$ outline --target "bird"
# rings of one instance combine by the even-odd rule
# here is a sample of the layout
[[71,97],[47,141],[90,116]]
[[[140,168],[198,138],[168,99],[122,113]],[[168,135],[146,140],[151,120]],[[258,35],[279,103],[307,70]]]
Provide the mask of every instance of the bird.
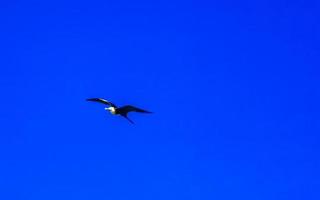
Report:
[[149,114],[152,113],[152,112],[138,108],[134,106],[130,105],[125,105],[121,107],[118,107],[113,103],[105,99],[101,98],[87,98],[89,99],[85,99],[88,101],[101,103],[106,105],[109,106],[104,109],[108,111],[112,114],[115,115],[119,115],[127,119],[130,123],[134,124],[134,122],[129,118],[128,118],[127,114],[130,112],[134,112],[145,113]]

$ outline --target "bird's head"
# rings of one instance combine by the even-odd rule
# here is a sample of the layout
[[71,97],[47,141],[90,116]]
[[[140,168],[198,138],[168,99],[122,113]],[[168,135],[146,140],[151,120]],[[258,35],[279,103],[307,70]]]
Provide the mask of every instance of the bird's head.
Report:
[[115,108],[111,106],[112,107],[106,107],[105,110],[109,111],[113,114],[115,114]]

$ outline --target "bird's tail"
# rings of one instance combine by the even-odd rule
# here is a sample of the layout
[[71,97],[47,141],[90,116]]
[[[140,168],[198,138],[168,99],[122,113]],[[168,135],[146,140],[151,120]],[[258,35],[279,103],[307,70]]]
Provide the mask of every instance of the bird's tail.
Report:
[[131,119],[126,116],[128,115],[122,115],[123,117],[127,119],[130,123],[134,124],[134,123]]

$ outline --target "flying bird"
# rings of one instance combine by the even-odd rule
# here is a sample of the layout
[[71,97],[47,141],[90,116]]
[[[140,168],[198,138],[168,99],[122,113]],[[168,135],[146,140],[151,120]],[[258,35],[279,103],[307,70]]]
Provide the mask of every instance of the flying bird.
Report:
[[119,115],[127,119],[129,122],[134,123],[131,119],[128,118],[127,114],[130,112],[148,113],[153,113],[133,106],[131,105],[127,105],[120,107],[118,107],[113,103],[105,99],[101,98],[90,98],[86,100],[89,101],[101,103],[106,105],[109,106],[105,108],[105,110],[110,111],[111,114],[115,115]]

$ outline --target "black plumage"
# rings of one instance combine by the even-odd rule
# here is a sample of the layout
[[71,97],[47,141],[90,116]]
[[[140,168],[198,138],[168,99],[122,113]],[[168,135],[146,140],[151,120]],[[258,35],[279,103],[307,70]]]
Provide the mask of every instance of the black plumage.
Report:
[[117,106],[111,102],[101,98],[90,98],[86,100],[89,101],[90,101],[102,103],[106,105],[107,105],[117,108]]
[[110,106],[109,107],[105,109],[108,110],[113,114],[116,115],[120,115],[127,119],[129,122],[134,123],[131,119],[129,119],[127,115],[128,115],[129,112],[149,113],[153,113],[152,112],[135,107],[131,105],[127,105],[120,107],[118,107],[113,103],[105,99],[101,98],[90,98],[86,100],[100,103]]

